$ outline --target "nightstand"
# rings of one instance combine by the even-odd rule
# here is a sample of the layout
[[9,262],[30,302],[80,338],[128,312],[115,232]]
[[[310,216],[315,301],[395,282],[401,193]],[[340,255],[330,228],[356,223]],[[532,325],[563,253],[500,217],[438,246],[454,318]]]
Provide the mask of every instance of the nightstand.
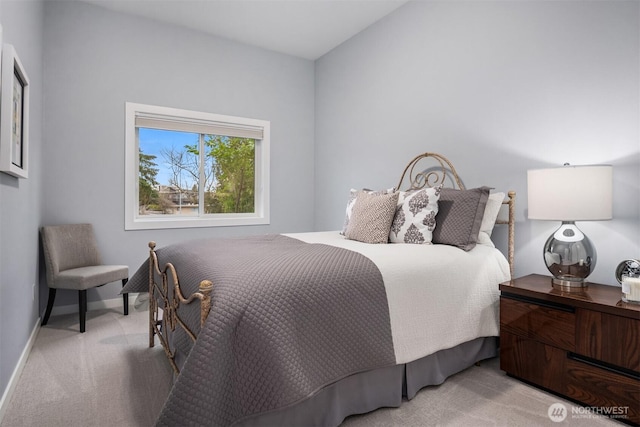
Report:
[[534,274],[500,284],[500,368],[509,375],[567,398],[587,407],[598,408],[603,412],[615,407],[619,414],[623,406],[628,418],[616,418],[630,424],[640,425],[640,305],[626,303],[621,300],[621,288],[590,283],[584,292],[567,292],[554,289],[550,277]]

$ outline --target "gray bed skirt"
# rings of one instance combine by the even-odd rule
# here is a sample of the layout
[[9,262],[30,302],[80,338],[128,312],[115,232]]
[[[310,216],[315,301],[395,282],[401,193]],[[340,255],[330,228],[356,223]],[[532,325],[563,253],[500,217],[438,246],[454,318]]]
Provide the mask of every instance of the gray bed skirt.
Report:
[[399,407],[404,397],[411,399],[425,386],[441,384],[448,377],[465,369],[479,361],[498,356],[498,337],[485,337],[466,342],[450,349],[442,350],[413,362],[402,365],[398,365],[352,375],[322,389],[311,397],[290,407],[248,418],[234,424],[236,426],[338,426],[349,415],[366,413],[382,407]]

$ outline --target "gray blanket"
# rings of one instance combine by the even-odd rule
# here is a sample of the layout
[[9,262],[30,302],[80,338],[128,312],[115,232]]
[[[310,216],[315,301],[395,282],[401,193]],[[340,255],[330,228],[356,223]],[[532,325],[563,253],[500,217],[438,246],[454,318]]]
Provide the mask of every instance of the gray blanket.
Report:
[[[308,244],[279,234],[246,238],[204,240],[169,246],[157,251],[160,263],[173,262],[186,293],[196,291],[200,280],[209,279],[214,283],[211,312],[188,355],[158,420],[158,425],[227,425],[269,411],[290,406],[311,396],[323,387],[352,374],[395,364],[387,300],[381,274],[373,262],[358,253],[328,245]],[[146,290],[147,267],[145,263],[130,281],[124,292]],[[190,318],[189,323],[195,323],[197,318]]]

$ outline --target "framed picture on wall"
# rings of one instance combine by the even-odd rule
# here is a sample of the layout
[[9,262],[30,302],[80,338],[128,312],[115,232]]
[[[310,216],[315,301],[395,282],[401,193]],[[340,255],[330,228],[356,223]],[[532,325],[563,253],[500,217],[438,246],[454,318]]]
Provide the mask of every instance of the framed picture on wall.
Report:
[[4,172],[19,178],[28,178],[29,142],[28,134],[29,124],[29,80],[25,70],[13,46],[8,44],[2,44],[2,51],[0,97],[0,171]]

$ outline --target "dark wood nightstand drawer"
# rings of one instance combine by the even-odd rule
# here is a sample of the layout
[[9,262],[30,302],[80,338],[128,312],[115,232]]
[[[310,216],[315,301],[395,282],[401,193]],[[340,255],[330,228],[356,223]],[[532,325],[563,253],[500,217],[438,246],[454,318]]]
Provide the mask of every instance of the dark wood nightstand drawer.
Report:
[[573,308],[545,302],[525,299],[503,293],[500,302],[500,326],[502,331],[532,339],[570,351],[575,351],[575,314]]
[[586,405],[605,409],[616,408],[619,416],[621,412],[628,416],[627,420],[640,425],[640,383],[637,377],[600,366],[597,361],[590,360],[574,354],[569,354],[566,363],[566,377],[565,388],[562,394],[572,399],[582,402]]
[[576,353],[640,373],[640,319],[627,318],[585,309],[578,309],[576,314],[577,318],[576,329]]
[[507,332],[501,330],[500,339],[500,368],[504,371],[513,376],[538,385],[559,393],[564,390],[565,364],[567,352],[540,342]]

